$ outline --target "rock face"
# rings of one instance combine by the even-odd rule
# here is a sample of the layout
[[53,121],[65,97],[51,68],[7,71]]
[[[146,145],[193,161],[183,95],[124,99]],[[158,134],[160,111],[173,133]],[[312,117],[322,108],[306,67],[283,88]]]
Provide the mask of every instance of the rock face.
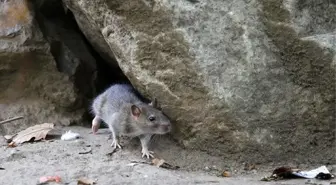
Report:
[[[78,38],[68,30],[67,34],[72,36],[72,40],[68,39],[60,38],[62,26],[53,29],[53,34],[50,31],[53,25],[47,24],[47,20],[40,20],[43,22],[38,23],[35,18],[39,17],[38,12],[34,13],[32,4],[25,0],[0,1],[0,86],[1,90],[0,95],[0,120],[4,120],[12,117],[23,116],[24,119],[8,123],[4,125],[0,125],[2,134],[6,133],[11,134],[32,125],[48,122],[59,124],[68,125],[73,122],[80,123],[86,110],[84,98],[92,95],[92,90],[83,89],[79,82],[85,80],[89,87],[91,82],[94,78],[95,66],[89,66],[84,74],[85,65],[84,61],[90,61],[91,57],[87,54],[85,60],[81,60],[71,48],[71,42],[77,41],[76,48],[85,51],[82,44]],[[41,30],[41,25],[44,29],[44,34]],[[80,74],[82,80],[77,80]],[[95,60],[90,64],[95,65]],[[66,40],[65,43],[60,40]]]
[[335,147],[335,71],[336,59],[335,54],[336,2],[332,0],[250,0],[224,1],[220,0],[200,1],[174,0],[99,0],[93,1],[63,0],[66,6],[73,12],[79,26],[94,47],[100,51],[104,57],[117,60],[113,65],[118,65],[134,86],[148,97],[157,97],[165,113],[174,121],[176,128],[173,135],[187,147],[204,150],[215,155],[221,155],[230,159],[259,162],[280,161],[320,162],[335,161],[334,155]]

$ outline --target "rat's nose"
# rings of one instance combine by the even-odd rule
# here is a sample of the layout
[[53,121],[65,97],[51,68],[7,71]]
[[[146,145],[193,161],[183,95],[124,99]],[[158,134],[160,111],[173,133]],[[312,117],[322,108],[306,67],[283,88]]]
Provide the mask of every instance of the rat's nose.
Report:
[[162,125],[163,130],[167,132],[169,132],[171,129],[171,125],[169,124],[166,124]]

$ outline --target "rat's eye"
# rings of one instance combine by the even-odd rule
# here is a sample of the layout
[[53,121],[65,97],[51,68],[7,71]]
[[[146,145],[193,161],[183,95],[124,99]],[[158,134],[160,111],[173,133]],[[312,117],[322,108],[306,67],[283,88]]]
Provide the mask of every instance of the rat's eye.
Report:
[[154,121],[155,119],[155,117],[153,116],[149,116],[148,120],[149,118],[149,121]]

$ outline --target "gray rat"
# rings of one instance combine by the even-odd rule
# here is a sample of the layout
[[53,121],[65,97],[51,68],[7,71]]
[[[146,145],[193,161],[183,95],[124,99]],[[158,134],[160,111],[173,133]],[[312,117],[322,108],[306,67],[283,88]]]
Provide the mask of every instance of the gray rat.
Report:
[[111,86],[95,98],[92,104],[91,110],[95,117],[92,122],[92,131],[95,135],[99,127],[101,121],[104,121],[108,126],[112,133],[112,138],[113,140],[111,146],[114,148],[121,148],[119,141],[119,136],[122,135],[134,137],[139,137],[142,147],[142,157],[146,156],[147,158],[152,157],[153,152],[148,150],[148,144],[153,134],[165,134],[171,131],[171,125],[170,121],[161,111],[156,108],[156,99],[150,103],[146,103],[141,97],[139,93],[130,85],[126,84],[116,84]]

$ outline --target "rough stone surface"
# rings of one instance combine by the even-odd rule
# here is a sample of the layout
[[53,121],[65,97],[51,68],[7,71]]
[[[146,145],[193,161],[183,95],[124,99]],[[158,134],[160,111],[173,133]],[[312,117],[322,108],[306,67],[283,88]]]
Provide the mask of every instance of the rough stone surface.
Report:
[[135,87],[148,97],[157,97],[165,113],[174,121],[176,128],[173,135],[186,147],[204,150],[212,154],[243,161],[250,160],[256,162],[285,161],[316,162],[335,162],[335,59],[336,2],[332,0],[227,0],[192,1],[182,0],[99,0],[93,1],[71,0],[62,0],[73,13],[81,29],[90,41],[105,53],[112,52],[119,66]]
[[[32,125],[50,122],[57,124],[69,125],[74,122],[80,122],[82,118],[85,108],[83,105],[79,106],[81,101],[80,94],[71,76],[79,70],[80,63],[69,67],[61,67],[60,70],[64,69],[64,73],[58,72],[58,66],[52,53],[49,43],[45,39],[36,20],[32,18],[36,16],[32,10],[32,5],[25,0],[13,0],[9,1],[0,1],[0,62],[0,120],[4,120],[18,116],[23,116],[24,119],[0,125],[0,132],[8,134],[13,134],[20,130]],[[70,59],[64,59],[64,64],[70,65]],[[61,57],[67,55],[57,55]]]
[[35,4],[39,5],[35,7],[36,19],[43,33],[46,40],[50,46],[50,51],[56,61],[57,69],[61,72],[69,76],[71,81],[79,93],[77,93],[76,107],[84,109],[88,114],[89,100],[96,95],[96,81],[98,76],[96,59],[91,52],[93,52],[89,45],[85,41],[85,37],[80,32],[72,15],[65,12],[60,1],[54,0],[49,0],[47,1],[41,1]]

